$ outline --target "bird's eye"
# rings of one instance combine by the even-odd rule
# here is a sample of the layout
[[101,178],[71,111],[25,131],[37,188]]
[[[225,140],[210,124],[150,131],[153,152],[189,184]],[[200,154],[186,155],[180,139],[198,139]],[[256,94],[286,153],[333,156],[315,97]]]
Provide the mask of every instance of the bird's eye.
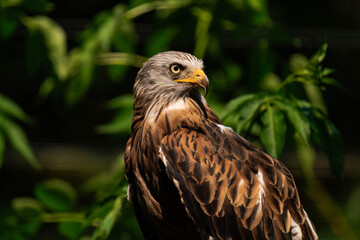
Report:
[[177,74],[180,73],[181,69],[182,71],[182,66],[178,64],[173,64],[170,66],[170,70],[173,74]]

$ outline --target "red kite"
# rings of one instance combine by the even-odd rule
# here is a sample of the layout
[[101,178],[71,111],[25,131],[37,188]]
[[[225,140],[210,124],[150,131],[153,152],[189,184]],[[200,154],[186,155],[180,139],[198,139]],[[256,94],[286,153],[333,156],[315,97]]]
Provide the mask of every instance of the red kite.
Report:
[[157,54],[144,63],[136,78],[134,89],[134,99],[132,125],[132,136],[127,143],[125,159],[126,174],[129,184],[128,195],[132,203],[145,239],[246,239],[318,239],[315,229],[302,206],[294,180],[288,169],[280,162],[256,147],[228,127],[224,126],[197,88],[203,88],[207,94],[209,82],[203,70],[203,62],[189,53],[170,51]]

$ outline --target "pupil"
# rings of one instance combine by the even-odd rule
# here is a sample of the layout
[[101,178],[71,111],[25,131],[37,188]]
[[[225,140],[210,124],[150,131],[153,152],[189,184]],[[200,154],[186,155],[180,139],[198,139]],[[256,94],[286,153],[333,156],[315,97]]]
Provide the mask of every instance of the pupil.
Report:
[[173,66],[175,67],[173,68],[176,73],[178,71],[178,67],[177,66]]

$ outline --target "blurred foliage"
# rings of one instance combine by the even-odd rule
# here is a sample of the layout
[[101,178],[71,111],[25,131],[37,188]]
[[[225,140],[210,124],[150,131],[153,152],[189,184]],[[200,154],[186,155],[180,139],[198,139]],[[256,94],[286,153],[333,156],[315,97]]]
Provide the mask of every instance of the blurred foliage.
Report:
[[[137,225],[135,217],[132,212],[128,201],[125,201],[127,186],[124,174],[123,157],[121,154],[114,162],[114,166],[108,171],[102,172],[85,182],[78,192],[70,183],[60,179],[51,179],[38,183],[34,188],[34,197],[18,197],[13,199],[10,208],[3,206],[0,210],[0,214],[2,217],[0,221],[0,239],[33,239],[44,224],[56,224],[57,233],[67,239],[79,239],[86,236],[90,239],[106,239],[111,236],[112,230],[115,225],[120,232],[115,239],[129,239],[129,235],[133,239],[142,239],[141,232]],[[81,194],[88,196],[94,195],[94,202],[91,206],[81,207],[80,208],[77,195]]]
[[326,154],[328,158],[332,172],[337,176],[341,176],[344,163],[345,150],[343,141],[340,133],[334,125],[329,119],[321,106],[313,106],[308,100],[298,98],[297,94],[298,88],[292,88],[287,85],[300,84],[308,84],[318,86],[323,89],[330,85],[341,86],[337,81],[329,77],[331,70],[327,68],[323,68],[321,64],[325,57],[327,45],[325,43],[318,52],[309,60],[302,56],[300,66],[293,67],[293,71],[277,88],[273,93],[255,93],[245,94],[230,101],[228,104],[223,117],[226,123],[234,126],[236,130],[246,138],[250,134],[254,134],[259,136],[267,151],[277,159],[282,152],[288,135],[292,137],[299,136],[307,147],[314,143],[318,144]]
[[[309,59],[302,54],[294,54],[286,60],[277,53],[276,46],[297,46],[299,41],[288,36],[282,28],[270,18],[266,0],[186,1],[165,0],[161,1],[131,0],[126,4],[118,4],[111,9],[99,12],[76,39],[70,39],[63,27],[47,14],[55,7],[48,0],[0,0],[0,45],[4,48],[21,25],[25,30],[25,69],[29,77],[38,87],[34,96],[40,104],[50,103],[56,109],[70,109],[86,99],[89,91],[95,84],[108,79],[112,86],[131,86],[133,82],[132,67],[140,68],[145,59],[159,52],[172,49],[190,51],[200,58],[204,58],[208,67],[206,71],[211,81],[211,88],[216,90],[210,92],[208,100],[217,113],[239,133],[253,140],[260,139],[263,147],[274,157],[280,157],[287,143],[293,141],[296,146],[305,174],[311,174],[314,159],[301,155],[305,152],[311,154],[314,146],[319,146],[328,157],[331,170],[336,176],[341,176],[344,163],[344,145],[340,133],[327,116],[327,110],[323,101],[322,93],[330,84],[342,88],[340,84],[331,77],[332,70],[323,66],[327,45],[323,45],[315,55]],[[56,225],[56,232],[67,239],[79,239],[83,237],[94,239],[143,239],[125,196],[127,185],[124,175],[122,156],[119,156],[110,170],[100,173],[87,181],[78,190],[62,179],[51,179],[38,183],[34,188],[33,197],[20,197],[12,200],[11,207],[5,206],[0,209],[0,239],[35,239],[45,224]],[[35,158],[21,124],[37,124],[14,101],[0,93],[0,165],[7,141],[36,169],[41,168]],[[106,103],[103,110],[112,110],[114,114],[111,121],[94,127],[99,134],[129,135],[132,111],[132,94],[124,93]],[[250,48],[247,54],[235,53],[234,49],[245,42]],[[90,204],[80,204],[79,196],[94,199]],[[146,35],[139,30],[144,22],[151,22],[144,27]],[[75,41],[74,46],[68,47],[70,41]],[[340,210],[331,217],[342,215]]]
[[26,123],[31,123],[34,121],[29,117],[24,112],[17,104],[7,97],[0,93],[0,166],[1,168],[3,158],[3,154],[6,146],[5,141],[8,140],[13,147],[26,159],[31,166],[38,170],[42,168],[37,161],[29,144],[27,137],[22,129],[15,121],[20,121]]

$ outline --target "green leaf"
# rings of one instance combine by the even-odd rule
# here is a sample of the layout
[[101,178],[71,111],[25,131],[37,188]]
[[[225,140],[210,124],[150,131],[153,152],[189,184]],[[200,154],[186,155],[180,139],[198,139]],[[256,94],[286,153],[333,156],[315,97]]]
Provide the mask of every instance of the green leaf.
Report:
[[133,95],[131,94],[123,94],[110,100],[106,105],[109,109],[116,109],[126,107],[124,108],[132,107],[133,101]]
[[47,98],[53,90],[55,86],[55,79],[51,77],[47,77],[42,83],[39,88],[39,90],[38,94],[41,100],[43,100]]
[[31,123],[32,121],[30,117],[26,115],[26,113],[14,102],[9,98],[0,93],[0,112],[7,114],[22,121],[27,123]]
[[122,209],[123,201],[125,197],[125,195],[121,195],[117,197],[113,203],[113,205],[109,212],[108,212],[104,218],[100,223],[100,225],[94,232],[91,239],[94,240],[102,239],[106,239],[109,235],[117,219],[121,213]]
[[120,96],[109,101],[107,105],[108,108],[113,109],[118,109],[117,113],[113,119],[109,123],[97,126],[96,131],[102,134],[111,134],[126,133],[130,133],[131,129],[132,108],[133,102],[133,98],[131,94],[125,94]]
[[258,111],[264,102],[264,100],[263,99],[260,99],[252,101],[245,103],[242,108],[239,110],[237,116],[239,117],[237,126],[236,130],[240,133],[249,131],[249,127],[251,126],[252,122],[254,122],[257,116]]
[[137,5],[126,12],[125,17],[128,19],[133,19],[138,17],[151,11],[158,10],[162,10],[162,11],[166,10],[177,9],[182,7],[190,3],[192,1],[187,0],[181,1],[168,0],[164,1],[156,1],[148,2],[146,1],[140,5],[136,4],[134,5]]
[[97,222],[96,223],[104,218],[112,209],[115,201],[115,197],[111,196],[112,197],[109,197],[100,202],[95,203],[88,212],[85,220],[82,225],[82,229],[84,229],[91,225],[93,222]]
[[113,39],[113,45],[114,49],[116,52],[120,52],[133,53],[135,48],[134,46],[137,42],[137,37],[134,23],[132,21],[124,19],[119,19],[118,27],[117,28],[114,34]]
[[138,55],[127,53],[115,52],[111,52],[113,53],[107,53],[99,54],[98,63],[101,65],[114,65],[133,66],[139,68],[141,68],[143,63],[148,59],[144,57],[139,55]]
[[291,72],[295,73],[304,69],[305,69],[309,61],[306,56],[305,56],[301,54],[296,53],[291,55],[289,61],[289,67],[291,71]]
[[43,182],[39,184],[35,187],[35,196],[49,209],[53,211],[68,211],[72,210],[76,202],[76,191],[69,183],[64,181],[60,179],[52,179]]
[[58,224],[58,232],[69,239],[74,240],[79,239],[79,235],[81,231],[81,223],[73,222],[62,222]]
[[83,193],[89,194],[90,193],[95,193],[97,199],[102,199],[107,196],[111,193],[113,194],[117,193],[117,188],[122,184],[126,186],[128,182],[124,183],[125,174],[124,167],[124,153],[117,155],[116,159],[108,170],[99,173],[88,179],[83,185],[81,189]]
[[[76,103],[84,97],[94,78],[95,69],[99,54],[103,54],[106,52],[110,51],[113,41],[115,35],[122,25],[124,16],[123,6],[118,5],[113,8],[113,12],[103,12],[98,15],[93,23],[91,28],[84,34],[85,38],[84,42],[77,53],[76,61],[75,64],[78,70],[76,76],[73,77],[67,87],[66,95],[65,97],[67,102],[71,105]],[[73,69],[72,65],[74,64],[69,65],[69,69]],[[101,57],[100,64],[104,64]]]
[[325,76],[327,76],[332,74],[337,71],[333,70],[335,69],[329,68],[324,68],[322,71],[322,75]]
[[5,149],[5,138],[2,132],[0,130],[0,168],[1,168],[3,161],[3,156]]
[[328,45],[327,43],[324,43],[320,48],[316,54],[311,58],[310,63],[314,65],[315,65],[322,62],[325,58]]
[[[18,16],[12,16],[19,14],[15,11],[12,11],[12,9],[9,9],[1,8],[5,6],[1,6],[0,9],[0,40],[4,40],[10,37],[16,28],[18,24],[18,22],[16,18]],[[2,2],[0,3],[5,5],[5,3]]]
[[285,143],[286,124],[284,120],[284,115],[279,111],[275,109],[268,104],[267,108],[261,118],[261,122],[263,123],[263,127],[261,131],[261,141],[263,142],[266,149],[273,157],[278,158],[282,151]]
[[67,48],[66,35],[62,27],[51,19],[45,16],[37,16],[33,17],[24,17],[22,20],[23,24],[28,27],[29,32],[37,32],[41,33],[44,39],[46,46],[48,50],[48,56],[53,65],[53,69],[58,79],[62,81],[66,79],[68,75],[68,71],[67,64],[68,61],[67,56]]
[[212,12],[202,8],[195,7],[192,9],[193,14],[197,17],[197,23],[195,31],[195,40],[194,55],[198,57],[199,58],[203,58],[206,50],[207,49],[207,45],[209,38],[209,30],[213,17]]
[[318,111],[314,113],[315,119],[314,123],[312,126],[314,137],[316,141],[327,156],[332,173],[339,177],[342,177],[342,171],[344,166],[345,158],[345,146],[344,142],[340,133],[333,123],[330,121],[326,115]]
[[345,88],[341,83],[334,79],[332,78],[326,77],[321,79],[321,83],[328,85],[330,85],[338,87],[344,90],[346,90]]
[[226,107],[225,111],[223,112],[224,117],[223,118],[227,125],[236,126],[236,131],[241,134],[247,134],[257,117],[257,114],[264,102],[264,100],[268,95],[260,93],[254,94],[247,94],[234,99],[230,101]]
[[119,111],[116,115],[112,120],[112,121],[106,124],[101,125],[97,126],[96,131],[101,134],[113,134],[126,133],[130,133],[131,129],[131,127],[132,109],[128,109],[127,111],[121,110],[123,111]]
[[251,8],[253,10],[257,12],[266,12],[267,10],[266,1],[262,0],[247,0],[247,2]]
[[20,217],[24,219],[32,219],[32,220],[36,219],[40,219],[43,209],[41,204],[38,200],[31,198],[24,197],[22,198],[14,198],[12,201],[12,207],[16,214]]
[[[32,236],[36,234],[41,226],[42,224],[42,222],[40,220],[36,219],[33,218],[23,224],[22,225],[21,227],[22,231],[28,235]],[[29,237],[25,238],[28,239],[29,239]]]
[[34,169],[39,170],[41,169],[41,165],[39,163],[36,159],[31,149],[30,145],[26,136],[22,129],[15,123],[8,119],[0,113],[0,127],[7,138],[10,142],[13,147],[21,154]]
[[[72,105],[78,102],[83,98],[91,83],[94,74],[95,64],[95,56],[93,48],[93,45],[86,45],[84,50],[81,53],[79,57],[79,65],[78,74],[73,78],[72,78],[67,87],[66,94],[66,102]],[[96,44],[94,41],[92,44]]]
[[239,97],[233,99],[227,104],[222,117],[224,120],[232,114],[235,114],[232,112],[237,112],[245,103],[254,99],[258,98],[258,95],[256,94],[246,94]]
[[[273,100],[274,105],[275,103],[282,111],[286,112],[287,117],[294,128],[306,145],[309,146],[310,126],[309,122],[306,117],[302,114],[302,112],[292,105],[288,100],[284,99],[277,99]],[[307,103],[309,107],[310,105],[307,101],[306,103]]]

